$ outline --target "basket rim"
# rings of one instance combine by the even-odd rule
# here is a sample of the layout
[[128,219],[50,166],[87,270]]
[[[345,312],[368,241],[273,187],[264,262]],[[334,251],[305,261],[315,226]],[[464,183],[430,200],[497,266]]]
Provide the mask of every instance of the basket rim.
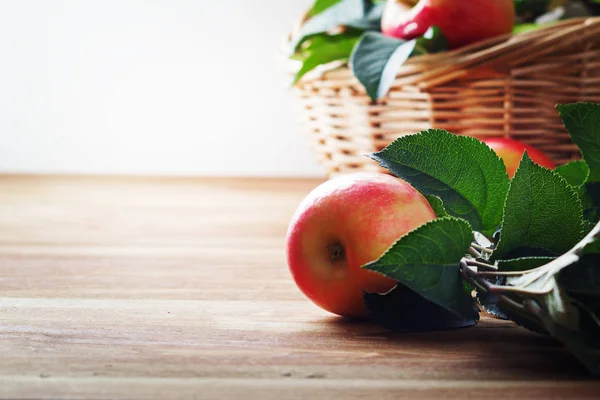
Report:
[[[421,55],[409,58],[397,73],[395,85],[415,86],[421,89],[427,89],[447,83],[464,76],[470,69],[487,67],[492,68],[504,65],[517,66],[559,46],[562,42],[564,46],[568,45],[572,38],[580,39],[584,37],[597,37],[600,41],[600,16],[571,18],[548,25],[535,30],[516,34],[505,34],[474,43],[460,48],[439,53]],[[314,70],[300,79],[295,86],[301,87],[312,82],[334,79],[355,79],[347,62],[342,64],[335,64]]]

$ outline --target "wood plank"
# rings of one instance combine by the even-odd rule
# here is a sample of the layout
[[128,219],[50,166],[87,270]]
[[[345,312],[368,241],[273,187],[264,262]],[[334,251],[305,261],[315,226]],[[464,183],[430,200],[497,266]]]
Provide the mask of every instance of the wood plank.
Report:
[[278,399],[330,399],[339,398],[351,400],[360,399],[374,399],[389,400],[401,398],[432,398],[455,399],[485,398],[552,399],[574,398],[579,399],[598,399],[598,391],[591,388],[555,382],[517,382],[445,381],[367,380],[359,379],[353,380],[309,379],[305,380],[291,379],[223,379],[205,378],[183,379],[151,379],[145,378],[108,380],[98,379],[80,379],[76,380],[48,378],[42,381],[21,379],[9,383],[8,390],[15,384],[26,388],[24,392],[28,395],[21,398],[30,398],[49,393],[67,393],[69,397],[86,398],[167,399],[186,399],[195,398],[218,399],[242,399],[255,398]]
[[552,339],[534,334],[505,321],[484,319],[477,327],[454,331],[427,333],[391,333],[374,324],[337,318],[313,306],[296,288],[285,266],[284,239],[287,223],[299,201],[319,181],[309,180],[118,178],[0,176],[0,398],[116,398],[120,399],[209,398],[353,398],[433,397],[462,398],[487,396],[541,398],[595,398],[600,392],[600,382],[591,380],[574,358]]

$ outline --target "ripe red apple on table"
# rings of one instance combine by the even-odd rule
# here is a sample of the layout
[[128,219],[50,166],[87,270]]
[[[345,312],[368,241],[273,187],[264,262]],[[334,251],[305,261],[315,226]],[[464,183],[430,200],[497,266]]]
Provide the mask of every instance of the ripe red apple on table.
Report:
[[538,149],[521,141],[507,138],[498,138],[490,138],[482,140],[486,144],[495,151],[498,156],[502,159],[506,167],[509,178],[513,177],[517,169],[525,150],[526,150],[532,161],[538,164],[551,169],[555,169],[555,163],[548,156]]
[[385,174],[364,172],[345,175],[330,180],[318,186],[303,200],[290,221],[287,237],[287,258],[290,271],[297,285],[306,296],[323,309],[342,316],[353,317],[368,316],[368,311],[363,302],[363,291],[383,293],[394,287],[397,282],[382,275],[360,268],[365,264],[377,259],[402,236],[434,218],[435,214],[426,199],[415,189],[405,181]]
[[382,34],[406,40],[413,39],[424,35],[430,27],[437,26],[444,34],[450,48],[455,48],[496,36],[512,32],[515,18],[514,0],[388,0],[385,6],[382,17]]

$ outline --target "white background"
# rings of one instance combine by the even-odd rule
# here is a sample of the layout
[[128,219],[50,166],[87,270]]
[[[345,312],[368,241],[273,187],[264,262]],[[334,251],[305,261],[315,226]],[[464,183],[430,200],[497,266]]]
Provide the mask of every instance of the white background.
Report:
[[45,173],[282,176],[322,176],[324,171],[316,162],[298,126],[299,117],[281,52],[285,35],[312,0],[232,0],[223,2],[204,0],[0,0],[0,173],[24,172]]

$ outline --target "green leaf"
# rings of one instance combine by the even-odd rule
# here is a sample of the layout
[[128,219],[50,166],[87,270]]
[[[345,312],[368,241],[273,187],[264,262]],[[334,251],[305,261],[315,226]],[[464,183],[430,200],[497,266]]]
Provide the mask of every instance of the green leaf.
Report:
[[594,254],[583,255],[577,263],[560,271],[558,275],[558,281],[561,285],[571,296],[576,297],[580,296],[587,299],[594,297],[596,301],[600,303],[600,254],[596,253]]
[[588,304],[589,308],[593,309],[597,312],[600,312],[600,242],[597,235],[583,247],[579,253],[579,259],[573,265],[563,269],[558,273],[557,280],[561,287],[565,290],[572,296]]
[[321,13],[327,9],[339,3],[342,0],[315,0],[315,1],[308,13],[310,17],[317,15]]
[[354,21],[359,20],[364,17],[366,13],[363,0],[342,0],[311,18],[303,24],[298,33],[293,39],[290,44],[291,51],[292,55],[304,41],[317,34],[325,33],[341,26],[345,26]]
[[433,195],[429,195],[425,194],[424,196],[427,200],[438,218],[449,216],[449,215],[444,208],[442,200],[438,197]]
[[386,328],[393,330],[431,331],[437,330],[463,328],[476,325],[478,318],[476,313],[474,318],[463,318],[434,303],[429,301],[416,292],[405,286],[399,285],[386,294],[368,293],[364,294],[364,301],[374,320]]
[[394,81],[399,69],[411,55],[417,41],[413,40],[407,42],[385,36],[380,33],[372,32],[366,32],[357,44],[354,49],[351,56],[351,64],[353,72],[356,77],[365,88],[370,98],[374,101],[386,95]]
[[583,236],[584,227],[582,205],[576,193],[563,177],[551,170],[542,167],[534,163],[525,152],[511,183],[504,210],[504,214],[499,242],[492,259],[505,259],[516,258],[514,254],[523,249],[528,249],[529,255],[540,255],[536,250],[546,251],[559,255],[567,251],[577,243]]
[[[538,333],[547,335],[548,333],[536,317],[510,307],[506,307],[506,302],[501,302],[501,296],[506,296],[506,294],[496,290],[490,293],[481,287],[477,289],[477,298],[480,304],[485,311],[500,319],[510,319],[518,325]],[[484,280],[492,284],[497,288],[507,287],[506,282],[506,277],[488,277]]]
[[381,21],[384,5],[380,4],[381,5],[377,5],[366,7],[367,10],[362,18],[349,22],[347,26],[365,31],[373,30],[374,31],[379,31],[381,28]]
[[[585,234],[589,233],[594,227],[595,225],[595,223],[591,221],[587,220],[584,219],[584,235]],[[584,218],[585,218],[585,212],[584,214]]]
[[301,44],[315,35],[330,32],[342,27],[352,27],[363,30],[374,29],[379,29],[380,25],[381,10],[381,6],[370,0],[341,0],[336,2],[310,18],[305,22],[290,43],[290,51],[291,55],[295,53]]
[[517,34],[524,33],[536,30],[541,28],[545,26],[544,25],[535,23],[524,23],[520,24],[516,24],[513,28],[512,34]]
[[600,218],[600,182],[586,182],[583,186],[578,189],[578,193],[582,202],[584,210],[584,216],[587,220],[596,223]]
[[590,171],[586,162],[582,160],[576,160],[560,166],[554,170],[565,178],[570,185],[573,186],[579,197],[582,204],[584,218],[588,227],[585,231],[591,230],[590,223],[593,227],[599,218],[600,198],[600,183],[596,182],[586,182],[589,176]]
[[[538,332],[548,334],[562,342],[588,369],[593,374],[600,377],[600,225],[599,223],[577,244],[559,257],[537,268],[524,271],[500,272],[496,274],[489,272],[483,274],[469,269],[467,280],[478,286],[478,294],[483,294],[485,301],[497,306],[500,312],[517,323]],[[526,160],[523,159],[521,168],[527,169]]]
[[597,225],[585,238],[572,249],[552,262],[538,269],[526,272],[522,276],[508,279],[507,283],[511,286],[511,292],[521,297],[526,305],[525,310],[540,321],[545,329],[554,337],[564,343],[569,350],[587,367],[591,374],[600,377],[600,247],[599,243],[600,233],[600,226]]
[[295,75],[293,83],[297,83],[304,75],[319,66],[327,64],[336,61],[347,61],[354,47],[360,36],[356,31],[350,31],[343,34],[335,35],[328,35],[324,34],[313,37],[303,47],[302,52],[299,57],[302,61],[302,65]]
[[540,256],[536,257],[524,257],[512,259],[503,260],[499,260],[498,265],[498,269],[501,271],[524,271],[536,268],[545,264],[556,258],[557,257],[545,257]]
[[578,187],[584,184],[588,177],[590,171],[588,166],[586,162],[582,160],[576,160],[557,167],[555,171],[561,175],[571,186]]
[[572,140],[579,148],[585,161],[589,167],[590,172],[588,179],[589,182],[600,182],[600,105],[589,103],[574,103],[572,104],[558,105],[557,107],[563,122],[570,135]]
[[455,135],[443,130],[429,130],[417,134],[404,136],[394,141],[383,150],[370,156],[397,176],[407,181],[421,192],[428,195],[438,196],[442,201],[445,209],[450,215],[467,220],[475,230],[492,235],[499,225],[502,217],[502,209],[509,185],[508,175],[501,159],[486,145],[474,138]]
[[583,0],[586,10],[589,16],[590,15],[596,16],[600,15],[600,0]]
[[595,240],[585,245],[583,249],[583,254],[600,254],[600,239],[599,241],[597,237]]
[[[579,329],[580,319],[580,312],[568,294],[568,290],[560,285],[560,275],[568,274],[568,270],[576,267],[586,255],[597,258],[600,254],[595,252],[598,247],[594,244],[600,236],[600,225],[597,225],[589,234],[570,249],[559,257],[541,267],[518,274],[512,274],[506,278],[506,284],[512,287],[511,294],[516,294],[522,298],[533,296],[537,305],[541,309],[536,312],[541,319],[548,317],[553,324],[575,331]],[[551,332],[553,327],[544,322],[546,329]],[[529,311],[534,311],[535,307],[528,307]],[[600,291],[596,294],[600,299]],[[593,263],[595,268],[599,264]]]
[[415,50],[413,54],[429,54],[436,53],[448,50],[448,45],[447,40],[442,31],[436,26],[432,26],[422,37],[416,39],[416,43]]
[[543,14],[548,10],[551,0],[514,0],[515,10],[517,16],[521,20],[529,21],[534,20],[538,16]]
[[473,300],[464,290],[459,270],[459,262],[469,247],[473,239],[473,233],[470,226],[466,221],[451,217],[445,217],[430,222],[403,236],[384,254],[377,260],[364,266],[364,268],[380,273],[396,280],[401,284],[406,286],[431,302],[446,309],[464,319],[477,319],[477,313],[474,308]]

